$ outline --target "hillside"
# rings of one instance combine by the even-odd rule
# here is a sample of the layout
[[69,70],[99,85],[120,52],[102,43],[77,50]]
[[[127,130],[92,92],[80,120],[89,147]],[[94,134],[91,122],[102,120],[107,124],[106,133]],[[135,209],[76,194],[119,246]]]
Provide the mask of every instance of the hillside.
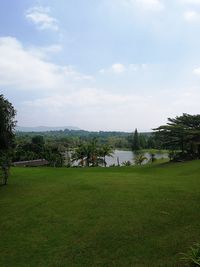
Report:
[[13,168],[8,187],[0,187],[0,266],[30,267],[41,266],[64,266],[68,267],[75,266],[105,266],[164,267],[184,266],[179,262],[180,252],[185,252],[194,243],[200,240],[199,222],[200,218],[200,161],[188,162],[189,163],[150,165],[139,167],[74,169],[32,168]]
[[16,129],[17,132],[27,132],[25,133],[32,132],[37,132],[39,133],[53,131],[64,131],[65,129],[72,130],[81,130],[80,128],[72,126],[63,126],[57,127],[45,126],[29,127],[17,126]]

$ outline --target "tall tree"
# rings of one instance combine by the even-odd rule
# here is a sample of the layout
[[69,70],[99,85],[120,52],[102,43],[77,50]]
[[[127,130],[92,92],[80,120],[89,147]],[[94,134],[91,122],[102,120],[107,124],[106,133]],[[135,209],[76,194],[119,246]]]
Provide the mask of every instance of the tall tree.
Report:
[[137,129],[136,128],[133,136],[132,147],[133,152],[134,151],[136,151],[140,150],[140,144],[139,137]]
[[15,119],[16,111],[11,103],[2,95],[0,95],[0,165],[2,172],[3,180],[3,184],[6,185],[7,183],[10,165],[10,155],[11,151],[14,146],[14,135],[15,137],[14,131],[16,123]]

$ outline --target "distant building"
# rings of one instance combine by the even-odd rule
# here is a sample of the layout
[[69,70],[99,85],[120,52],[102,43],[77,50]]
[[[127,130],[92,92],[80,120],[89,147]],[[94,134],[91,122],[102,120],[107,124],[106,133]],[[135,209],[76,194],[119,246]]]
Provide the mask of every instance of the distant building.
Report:
[[35,167],[48,165],[50,163],[47,160],[43,159],[39,159],[35,160],[25,161],[13,162],[13,166],[18,167],[18,166],[21,167]]

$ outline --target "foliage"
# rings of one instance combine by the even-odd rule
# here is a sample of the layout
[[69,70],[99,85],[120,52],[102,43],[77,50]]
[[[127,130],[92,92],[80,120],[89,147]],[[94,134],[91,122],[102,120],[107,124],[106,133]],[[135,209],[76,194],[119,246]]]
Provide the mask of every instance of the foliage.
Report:
[[141,146],[140,148],[140,142],[137,129],[136,128],[133,136],[132,145],[132,149],[133,151],[137,151],[140,150]]
[[10,102],[2,95],[0,95],[0,151],[6,151],[10,149],[10,148],[14,146],[14,136],[15,138],[14,130],[16,123],[16,121],[14,120],[16,113],[15,109],[14,108]]
[[16,112],[14,108],[10,102],[2,95],[0,95],[0,165],[2,172],[2,176],[3,184],[6,185],[8,179],[11,160],[12,149],[14,148],[14,139],[15,137],[14,130],[16,123],[15,118]]
[[139,151],[136,153],[135,152],[134,163],[137,165],[143,165],[141,164],[145,162],[144,161],[148,160],[146,156],[145,156],[143,152]]
[[[183,160],[188,159],[195,159],[200,158],[200,115],[190,115],[185,113],[181,116],[177,117],[173,119],[168,117],[168,123],[155,129],[154,129],[157,136],[165,147],[172,150],[181,150],[181,153],[176,153],[178,159],[182,158]],[[172,158],[172,153],[171,156]]]
[[112,157],[113,151],[113,149],[108,145],[105,144],[99,148],[99,156],[102,158],[104,166],[105,168],[107,165],[106,160],[106,156],[111,157]]
[[106,156],[112,156],[113,151],[110,146],[104,144],[103,146],[100,146],[96,138],[94,138],[91,142],[85,143],[80,144],[74,151],[72,154],[72,160],[73,162],[78,161],[79,165],[83,167],[84,166],[91,167],[89,166],[96,167],[94,166],[104,165],[105,168],[106,166],[106,159],[105,161]]
[[192,247],[190,249],[188,252],[183,254],[182,260],[186,263],[188,267],[195,267],[200,266],[200,244],[198,243],[196,244]]
[[130,161],[124,161],[123,163],[122,161],[122,166],[126,166],[127,167],[132,165]]
[[44,147],[43,158],[44,158],[49,162],[50,166],[55,167],[62,167],[64,164],[64,152],[55,144],[53,145],[49,145]]
[[[44,137],[46,143],[51,143],[58,142],[72,150],[78,147],[82,143],[90,143],[94,138],[98,140],[98,145],[103,145],[105,144],[114,149],[123,149],[132,150],[133,134],[125,132],[105,132],[101,131],[97,132],[91,132],[80,130],[63,130],[59,131],[39,132],[40,133],[32,132],[29,133],[25,132],[17,132],[17,144],[23,143],[30,142],[32,137],[39,135]],[[139,133],[138,136],[141,149],[153,149],[151,148],[159,149],[160,145],[155,137],[152,133]]]
[[66,149],[66,148],[59,144],[55,142],[51,143],[46,143],[43,136],[33,136],[30,141],[24,142],[22,142],[16,147],[13,159],[15,161],[34,160],[42,158],[44,158],[49,162],[50,166],[57,167],[62,167],[64,164],[64,153]]
[[9,151],[5,151],[1,153],[0,160],[0,164],[1,168],[0,177],[2,181],[2,185],[7,185],[8,180],[9,176],[9,171],[11,164],[11,157],[10,153],[12,152]]

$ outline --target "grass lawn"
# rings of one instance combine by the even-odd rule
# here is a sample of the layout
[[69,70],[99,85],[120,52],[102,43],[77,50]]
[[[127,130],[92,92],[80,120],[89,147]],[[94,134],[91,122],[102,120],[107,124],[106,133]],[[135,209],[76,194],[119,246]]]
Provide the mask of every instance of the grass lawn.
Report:
[[164,267],[184,266],[179,262],[180,252],[186,252],[193,243],[200,241],[200,161],[186,163],[170,164],[164,164],[140,167],[75,169],[33,168],[13,168],[8,187],[0,187],[0,267],[36,267],[40,266],[49,267],[93,266],[116,267],[120,266],[147,267]]

